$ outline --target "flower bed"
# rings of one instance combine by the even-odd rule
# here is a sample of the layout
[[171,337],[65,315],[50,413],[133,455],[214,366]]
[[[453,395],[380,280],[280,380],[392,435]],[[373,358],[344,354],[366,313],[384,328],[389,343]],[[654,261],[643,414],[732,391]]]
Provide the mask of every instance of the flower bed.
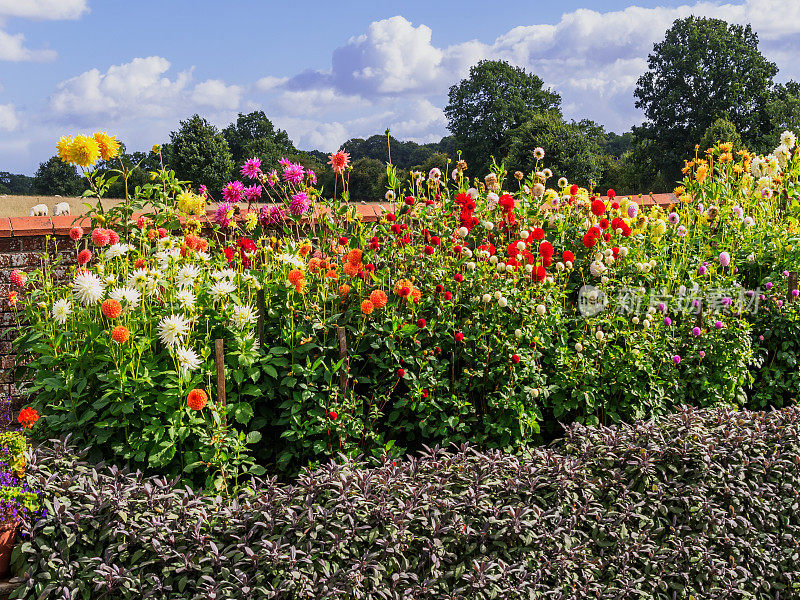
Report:
[[[464,442],[511,450],[560,435],[560,422],[605,423],[659,415],[680,404],[782,406],[797,398],[800,302],[794,302],[800,259],[798,179],[800,164],[793,134],[786,134],[771,156],[733,155],[727,143],[688,163],[677,205],[643,210],[630,198],[599,197],[548,172],[541,150],[536,172],[508,177],[501,166],[482,180],[470,179],[462,161],[449,173],[414,174],[408,184],[398,181],[389,165],[387,199],[397,207],[370,224],[360,221],[345,195],[323,200],[313,173],[285,160],[282,173],[262,173],[256,158],[242,167],[243,182],[230,182],[212,217],[217,232],[210,242],[196,235],[211,198],[208,189],[195,193],[162,169],[130,201],[94,218],[95,229],[72,231],[78,264],[68,286],[53,281],[54,264],[14,278],[21,295],[14,297],[26,323],[18,340],[19,354],[31,358],[26,368],[45,434],[72,434],[77,443],[94,445],[94,456],[197,479],[223,490],[241,473],[288,472],[338,453],[396,454],[436,442]],[[215,340],[224,341],[226,402],[218,392]],[[84,137],[76,160],[68,138],[58,145],[61,156],[83,165],[91,138]],[[330,159],[340,174],[338,192],[346,188],[347,155],[339,152]],[[251,209],[237,221],[233,203],[247,201]],[[132,220],[133,211],[148,203],[155,213]],[[96,195],[108,182],[89,173]]]
[[602,428],[572,425],[557,448],[533,450],[522,458],[493,451],[482,454],[471,448],[427,452],[420,457],[394,462],[387,458],[376,469],[341,461],[304,473],[290,485],[258,480],[229,502],[195,493],[166,480],[86,464],[63,446],[40,452],[30,470],[46,492],[49,515],[32,529],[33,538],[22,545],[20,559],[28,566],[27,585],[16,597],[61,598],[62,589],[120,599],[150,597],[184,600],[214,598],[405,598],[409,599],[578,598],[745,598],[779,600],[800,595],[800,562],[796,541],[800,536],[796,489],[800,489],[800,409],[794,407],[768,413],[686,409],[653,422]]

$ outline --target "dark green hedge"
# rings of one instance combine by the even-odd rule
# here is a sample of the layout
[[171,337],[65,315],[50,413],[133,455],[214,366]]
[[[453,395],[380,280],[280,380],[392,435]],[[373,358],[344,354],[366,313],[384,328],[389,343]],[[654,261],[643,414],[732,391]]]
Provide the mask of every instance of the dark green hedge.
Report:
[[51,499],[47,517],[33,526],[33,539],[23,543],[16,563],[28,565],[26,598],[147,598],[184,599],[247,598],[480,599],[499,598],[584,599],[786,599],[800,597],[800,408],[765,413],[687,409],[658,421],[608,428],[570,427],[564,441],[554,448],[534,450],[524,458],[493,452],[482,454],[470,448],[431,451],[419,457],[369,468],[350,463],[334,464],[303,474],[289,487],[267,479],[229,502],[174,487],[170,482],[83,463],[61,444],[39,454],[30,472]]

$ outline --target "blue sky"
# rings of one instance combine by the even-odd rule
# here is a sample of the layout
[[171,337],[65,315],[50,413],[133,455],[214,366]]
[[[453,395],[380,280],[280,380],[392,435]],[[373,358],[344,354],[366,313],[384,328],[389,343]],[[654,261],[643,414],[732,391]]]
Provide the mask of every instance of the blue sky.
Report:
[[619,133],[642,120],[634,106],[632,92],[637,77],[646,69],[646,55],[674,19],[697,13],[753,25],[762,40],[761,50],[781,68],[779,79],[800,78],[795,58],[800,47],[800,0],[755,0],[722,2],[624,1],[507,1],[500,4],[463,0],[456,2],[402,2],[370,1],[282,3],[247,0],[137,0],[0,0],[0,170],[30,173],[51,154],[59,135],[101,129],[117,134],[132,149],[142,149],[164,140],[179,120],[197,112],[223,127],[239,113],[261,108],[302,147],[335,150],[346,138],[380,133],[389,125],[397,137],[425,142],[439,139],[447,131],[443,112],[448,87],[465,75],[470,65],[484,58],[502,58],[536,73],[561,94],[567,117],[591,117]]

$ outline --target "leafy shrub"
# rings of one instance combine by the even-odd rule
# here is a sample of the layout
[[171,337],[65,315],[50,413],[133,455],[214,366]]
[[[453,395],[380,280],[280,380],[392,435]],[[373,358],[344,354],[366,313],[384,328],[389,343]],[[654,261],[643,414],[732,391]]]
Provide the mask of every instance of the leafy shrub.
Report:
[[20,598],[196,599],[239,598],[483,599],[494,598],[612,599],[739,598],[782,600],[800,594],[800,513],[796,510],[800,482],[800,407],[765,413],[687,408],[660,420],[607,428],[572,425],[558,447],[533,450],[522,458],[493,451],[482,454],[467,446],[447,451],[436,449],[396,462],[387,458],[376,468],[345,461],[302,473],[291,485],[256,480],[229,502],[198,494],[171,481],[84,463],[62,444],[40,451],[31,464],[31,476],[46,490],[48,517],[26,530],[33,536],[20,546],[17,562],[27,568],[27,586],[16,595]]

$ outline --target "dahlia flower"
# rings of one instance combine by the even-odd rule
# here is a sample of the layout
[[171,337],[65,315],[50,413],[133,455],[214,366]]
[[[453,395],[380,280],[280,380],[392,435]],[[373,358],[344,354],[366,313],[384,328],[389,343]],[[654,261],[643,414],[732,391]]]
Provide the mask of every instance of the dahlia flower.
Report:
[[88,306],[96,304],[103,297],[105,289],[105,285],[97,275],[85,271],[77,273],[73,281],[73,290],[75,295],[83,305]]
[[214,214],[214,221],[222,227],[228,227],[234,214],[234,207],[230,203],[226,202],[219,205]]
[[184,315],[172,314],[162,319],[158,326],[158,333],[159,337],[164,344],[170,347],[176,346],[183,338],[188,335],[190,327],[190,321]]
[[349,164],[350,159],[350,155],[343,150],[338,151],[338,152],[330,154],[328,164],[331,165],[333,171],[338,174],[343,172]]
[[194,308],[196,298],[194,294],[189,289],[183,288],[178,290],[176,294],[176,299],[181,307],[185,310],[190,310]]
[[305,173],[302,165],[298,163],[291,163],[289,162],[284,165],[283,176],[285,182],[297,184],[302,182]]
[[242,175],[251,179],[256,179],[261,172],[261,162],[259,158],[251,158],[245,162],[241,168],[241,173]]
[[198,368],[201,364],[201,359],[197,353],[192,349],[181,346],[177,346],[174,350],[175,354],[181,373],[185,376]]
[[294,215],[303,215],[308,209],[310,205],[310,200],[305,192],[300,192],[292,196],[292,201],[289,207],[289,212]]
[[255,323],[258,317],[258,311],[247,305],[234,305],[232,311],[233,312],[231,320],[236,328],[243,329],[248,325]]
[[109,298],[117,301],[121,303],[124,301],[127,306],[131,308],[135,308],[139,305],[141,294],[139,290],[133,287],[123,286],[113,290],[109,294]]
[[68,299],[60,299],[53,304],[52,313],[53,318],[59,325],[64,325],[72,311],[71,304]]
[[228,296],[236,291],[236,285],[227,280],[222,280],[212,284],[209,289],[209,293],[216,302],[227,298]]
[[234,182],[230,182],[223,187],[223,199],[229,203],[237,203],[242,199],[244,192],[244,186],[239,180]]

